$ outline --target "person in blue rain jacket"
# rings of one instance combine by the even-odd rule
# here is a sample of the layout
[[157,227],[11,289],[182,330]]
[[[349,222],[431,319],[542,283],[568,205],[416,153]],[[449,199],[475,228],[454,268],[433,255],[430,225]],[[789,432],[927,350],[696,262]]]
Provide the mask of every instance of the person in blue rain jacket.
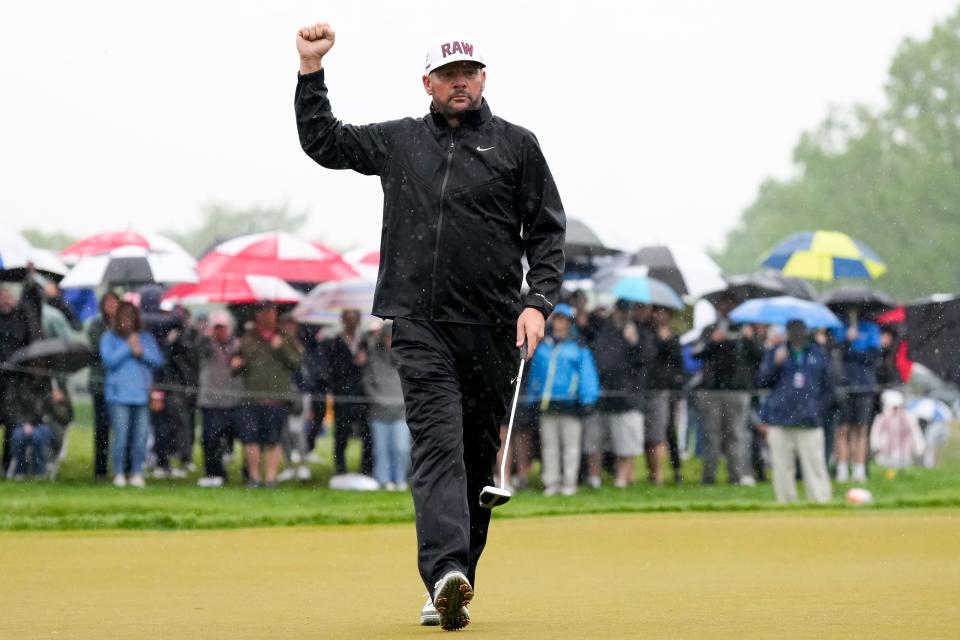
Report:
[[144,487],[143,469],[149,428],[148,402],[154,371],[163,365],[163,358],[157,343],[150,333],[142,330],[139,309],[129,302],[123,301],[118,304],[112,327],[100,339],[100,352],[106,375],[104,394],[109,410],[111,428],[113,432],[112,452],[115,486]]
[[581,454],[582,416],[592,410],[600,395],[599,376],[590,350],[577,341],[573,330],[574,312],[569,305],[559,304],[550,318],[550,333],[537,348],[532,360],[527,390],[527,400],[539,408],[541,445],[542,475],[546,495],[572,495],[576,492]]
[[815,502],[828,502],[831,497],[831,486],[825,458],[824,415],[833,391],[830,360],[821,347],[809,338],[806,325],[797,319],[787,324],[787,340],[767,350],[758,374],[758,385],[772,390],[760,408],[761,431],[765,432],[770,452],[774,489],[778,502],[792,502],[796,500],[796,459],[799,457],[807,498]]

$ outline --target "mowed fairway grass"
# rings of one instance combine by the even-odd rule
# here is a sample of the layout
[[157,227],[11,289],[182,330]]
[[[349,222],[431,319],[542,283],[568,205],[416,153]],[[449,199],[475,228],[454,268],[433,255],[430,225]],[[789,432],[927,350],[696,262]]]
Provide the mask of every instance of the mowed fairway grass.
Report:
[[[832,505],[777,507],[768,484],[753,488],[697,485],[699,467],[691,461],[685,469],[689,482],[680,486],[587,490],[572,498],[546,498],[531,489],[498,510],[479,572],[469,637],[535,639],[580,638],[928,638],[960,638],[960,438],[955,438],[941,469],[903,471],[891,479],[877,468],[869,485],[878,500],[870,507],[846,506],[839,486]],[[2,482],[0,490],[0,639],[195,638],[241,640],[248,638],[418,638],[445,633],[417,625],[425,588],[417,575],[412,505],[408,494],[378,492],[359,494],[327,490],[329,463],[316,465],[311,483],[283,485],[278,491],[196,488],[195,479],[152,481],[145,490],[119,489],[90,481],[90,430],[82,424],[71,433],[69,457],[59,482]],[[329,460],[329,438],[320,441],[323,458]]]
[[[197,473],[185,480],[149,480],[147,489],[119,488],[92,482],[92,444],[89,405],[78,404],[78,423],[71,428],[68,455],[57,481],[0,482],[0,530],[194,529],[341,524],[371,524],[404,522],[413,520],[412,502],[408,493],[330,491],[325,487],[330,475],[330,437],[318,440],[322,463],[311,467],[315,478],[307,483],[284,483],[277,491],[247,490],[240,485],[239,461],[231,465],[231,485],[219,490],[196,488]],[[834,486],[834,503],[815,507],[803,503],[784,508],[775,504],[769,483],[752,488],[730,486],[722,482],[714,487],[699,486],[699,462],[690,460],[684,468],[685,483],[654,488],[643,482],[623,491],[608,486],[596,491],[583,488],[577,496],[544,498],[535,488],[518,494],[510,504],[496,511],[497,518],[610,513],[663,512],[849,510],[842,498],[847,486]],[[877,499],[872,506],[859,509],[960,509],[960,438],[955,435],[944,455],[943,464],[935,470],[913,469],[900,472],[891,480],[881,470],[874,468],[868,487]],[[355,441],[348,452],[352,468],[356,470],[359,446]],[[198,447],[194,458],[199,463],[202,458]]]
[[[811,638],[955,639],[960,636],[960,511],[942,509],[823,513],[656,513],[517,519],[495,523],[479,572],[471,624],[460,636],[503,639],[666,638],[798,639]],[[211,531],[0,532],[0,638],[11,640],[43,638],[98,639],[104,638],[305,639],[441,638],[443,631],[417,625],[424,590],[415,567],[416,542],[412,525],[269,528]]]

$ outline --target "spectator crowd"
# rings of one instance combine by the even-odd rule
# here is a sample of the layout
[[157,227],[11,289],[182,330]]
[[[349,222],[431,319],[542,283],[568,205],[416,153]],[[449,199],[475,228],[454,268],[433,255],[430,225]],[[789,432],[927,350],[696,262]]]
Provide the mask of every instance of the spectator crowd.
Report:
[[[607,307],[588,309],[585,296],[574,293],[549,316],[546,339],[532,356],[515,428],[509,482],[516,491],[534,485],[534,461],[539,459],[544,495],[572,495],[584,488],[600,488],[606,480],[619,489],[638,483],[638,462],[650,484],[681,483],[684,459],[701,458],[699,482],[708,486],[722,480],[749,488],[770,478],[778,501],[796,500],[796,477],[802,477],[808,499],[819,502],[831,499],[831,479],[866,483],[871,448],[888,464],[907,464],[923,452],[923,431],[905,412],[896,365],[897,331],[862,318],[835,330],[811,330],[798,320],[785,327],[734,323],[728,317],[737,300],[721,295],[715,302],[717,320],[686,341],[677,332],[682,320],[670,309],[619,300]],[[0,363],[35,340],[56,335],[43,319],[50,306],[85,336],[94,355],[86,385],[93,405],[93,477],[120,486],[144,487],[148,481],[193,474],[195,440],[199,423],[203,470],[197,485],[214,489],[228,483],[227,468],[240,442],[243,478],[229,479],[251,488],[273,488],[286,479],[310,480],[317,439],[332,425],[333,474],[348,474],[346,448],[351,437],[361,440],[360,472],[388,491],[406,489],[410,447],[399,376],[391,355],[391,323],[361,318],[360,312],[347,309],[333,326],[303,325],[272,303],[260,303],[235,313],[216,311],[194,317],[184,306],[161,310],[159,287],[145,287],[133,295],[103,294],[97,315],[81,328],[53,284],[44,288],[28,278],[17,297],[9,286],[0,287]],[[42,475],[55,465],[73,415],[67,378],[47,371],[0,368],[0,421],[4,426],[3,469],[13,478]]]

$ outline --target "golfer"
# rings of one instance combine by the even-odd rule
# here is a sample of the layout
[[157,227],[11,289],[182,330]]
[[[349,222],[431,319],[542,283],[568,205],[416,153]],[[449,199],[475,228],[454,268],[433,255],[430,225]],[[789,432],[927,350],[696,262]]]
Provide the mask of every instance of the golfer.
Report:
[[[518,349],[526,342],[530,356],[544,334],[545,320],[558,300],[564,264],[565,217],[558,191],[535,137],[527,130],[494,116],[482,96],[486,78],[481,52],[474,40],[444,39],[430,44],[422,83],[432,102],[428,115],[361,126],[343,124],[332,114],[323,61],[335,42],[335,32],[327,23],[302,28],[296,36],[301,68],[294,99],[301,148],[321,166],[379,176],[384,195],[380,264],[373,313],[381,318],[393,318],[393,351],[400,373],[412,443],[411,485],[416,513],[419,572],[433,600],[424,606],[420,621],[452,630],[467,626],[478,561],[486,541],[491,512],[478,504],[482,488],[493,483],[493,467],[500,444],[499,429],[519,361]],[[525,253],[530,267],[526,277],[530,292],[521,297],[522,258]]]

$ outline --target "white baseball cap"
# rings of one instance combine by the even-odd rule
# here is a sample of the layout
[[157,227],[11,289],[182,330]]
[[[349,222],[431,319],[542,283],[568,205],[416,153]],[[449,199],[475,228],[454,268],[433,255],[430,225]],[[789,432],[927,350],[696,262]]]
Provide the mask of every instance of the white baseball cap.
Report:
[[221,326],[230,327],[231,323],[230,316],[227,312],[220,310],[210,312],[209,319],[209,326]]
[[456,39],[439,42],[429,48],[426,54],[426,73],[428,74],[440,67],[453,62],[464,61],[475,62],[482,67],[486,66],[478,48],[471,40]]

